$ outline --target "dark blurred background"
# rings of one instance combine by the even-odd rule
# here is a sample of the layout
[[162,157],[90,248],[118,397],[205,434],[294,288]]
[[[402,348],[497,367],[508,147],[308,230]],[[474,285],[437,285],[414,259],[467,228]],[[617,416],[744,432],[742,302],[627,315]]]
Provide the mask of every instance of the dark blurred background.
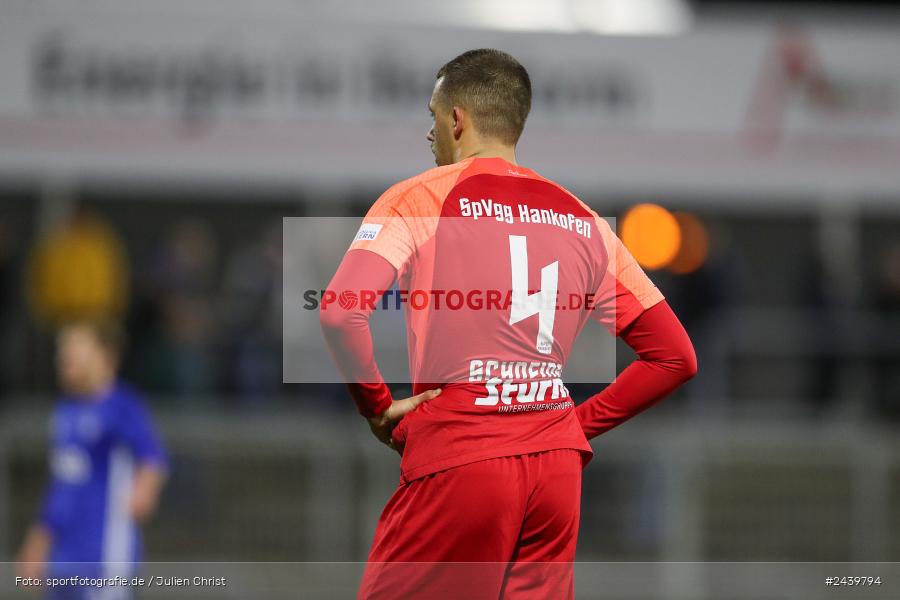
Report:
[[[146,532],[153,560],[363,560],[377,516],[397,479],[396,461],[374,442],[338,384],[282,384],[281,294],[282,218],[361,215],[389,184],[430,167],[427,103],[436,68],[466,48],[491,45],[510,51],[530,69],[535,88],[534,108],[520,148],[519,161],[570,188],[601,214],[624,221],[637,204],[658,204],[678,221],[682,242],[661,250],[650,221],[633,249],[686,325],[699,354],[700,375],[663,404],[595,442],[596,457],[585,473],[580,560],[900,561],[900,36],[900,12],[895,2],[566,1],[531,3],[497,1],[368,3],[356,1],[165,2],[144,6],[97,0],[79,3],[7,0],[0,7],[0,425],[0,556],[9,559],[34,515],[44,475],[46,421],[55,396],[53,327],[76,315],[103,314],[123,319],[130,340],[122,374],[146,393],[173,454],[173,474],[159,516]],[[572,385],[579,401],[599,386]],[[633,358],[623,350],[619,368]]]

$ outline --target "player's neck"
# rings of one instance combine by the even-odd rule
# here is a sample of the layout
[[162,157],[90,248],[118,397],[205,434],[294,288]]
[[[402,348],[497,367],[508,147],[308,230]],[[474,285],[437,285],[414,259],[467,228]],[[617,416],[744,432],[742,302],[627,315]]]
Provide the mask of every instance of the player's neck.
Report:
[[499,143],[485,142],[480,140],[472,145],[464,145],[459,148],[457,162],[471,158],[500,158],[514,165],[517,164],[516,160],[515,147]]
[[85,396],[93,401],[101,401],[107,397],[115,384],[115,372],[109,372],[105,371],[97,373],[91,378],[86,387]]

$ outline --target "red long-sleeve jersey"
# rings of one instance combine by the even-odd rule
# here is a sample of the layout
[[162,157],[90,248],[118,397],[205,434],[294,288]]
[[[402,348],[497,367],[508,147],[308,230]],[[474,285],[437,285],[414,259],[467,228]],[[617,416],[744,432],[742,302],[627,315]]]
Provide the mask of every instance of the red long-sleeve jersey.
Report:
[[[495,158],[471,159],[430,171],[394,186],[372,207],[329,287],[338,298],[345,291],[362,300],[355,306],[333,303],[321,311],[323,332],[361,413],[369,416],[385,411],[392,398],[375,363],[367,320],[375,299],[396,280],[407,295],[406,310],[410,371],[414,394],[440,385],[443,394],[408,414],[393,431],[394,442],[402,451],[401,473],[405,481],[476,460],[562,448],[578,449],[588,461],[591,451],[586,437],[605,431],[650,405],[697,369],[689,340],[659,293],[603,219],[563,188],[525,168]],[[640,357],[616,382],[577,409],[560,377],[576,337],[590,317],[633,345]],[[578,295],[591,300],[577,310],[558,301]]]

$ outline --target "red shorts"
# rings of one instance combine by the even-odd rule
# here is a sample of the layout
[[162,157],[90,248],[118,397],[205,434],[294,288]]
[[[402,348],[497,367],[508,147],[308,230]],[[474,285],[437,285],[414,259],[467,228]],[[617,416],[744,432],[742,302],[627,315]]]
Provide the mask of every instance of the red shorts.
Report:
[[367,600],[405,598],[440,599],[502,599],[573,598],[573,567],[579,522],[582,460],[580,451],[565,449],[483,460],[419,478],[400,486],[390,499],[379,520],[358,597]]

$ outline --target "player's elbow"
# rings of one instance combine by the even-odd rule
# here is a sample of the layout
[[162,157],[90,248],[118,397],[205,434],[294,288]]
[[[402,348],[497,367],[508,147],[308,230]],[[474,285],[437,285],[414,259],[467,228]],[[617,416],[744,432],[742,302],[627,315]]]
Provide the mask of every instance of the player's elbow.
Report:
[[678,344],[671,347],[667,350],[667,356],[663,359],[659,359],[655,361],[658,366],[668,372],[676,386],[679,386],[691,379],[698,373],[698,360],[694,349],[691,343],[685,338],[684,343]]
[[699,368],[697,356],[692,344],[688,343],[682,351],[682,355],[680,361],[682,366],[680,370],[683,378],[682,382],[685,382],[691,379],[697,375]]
[[351,315],[346,311],[341,310],[335,306],[321,306],[319,310],[319,319],[322,330],[327,333],[337,331],[347,327]]
[[681,385],[695,376],[698,371],[698,360],[694,348],[686,336],[679,343],[668,345],[664,350],[664,355],[649,357],[641,355],[642,359],[653,363],[657,368],[668,373],[669,377],[676,386]]
[[682,330],[682,334],[673,340],[669,347],[670,356],[674,359],[673,364],[675,372],[679,380],[679,385],[684,383],[696,376],[699,368],[697,356],[692,342],[686,331]]

